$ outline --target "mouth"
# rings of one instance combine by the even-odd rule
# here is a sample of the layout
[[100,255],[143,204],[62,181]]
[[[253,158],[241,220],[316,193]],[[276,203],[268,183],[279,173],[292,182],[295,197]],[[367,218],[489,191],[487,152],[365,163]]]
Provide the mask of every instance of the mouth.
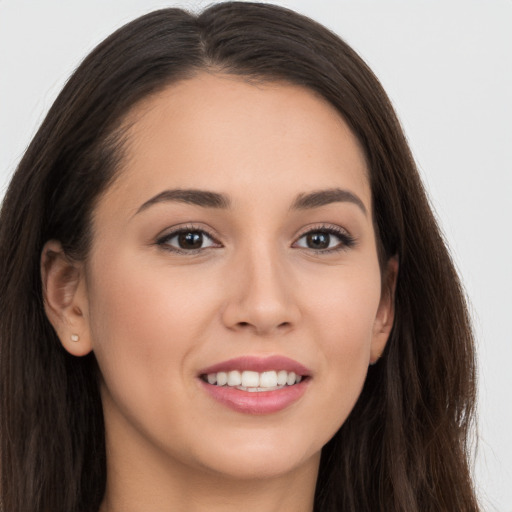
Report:
[[199,379],[206,393],[218,402],[238,412],[250,414],[263,414],[274,413],[286,408],[300,399],[308,387],[311,378],[311,373],[307,368],[293,360],[282,356],[260,357],[245,356],[220,363],[200,371]]
[[200,376],[201,380],[211,385],[222,387],[227,387],[249,392],[266,392],[279,390],[289,386],[294,386],[309,376],[299,375],[292,371],[280,370],[272,370],[263,372],[259,372],[247,370],[243,371],[239,370],[233,370],[228,372],[224,371],[207,373]]

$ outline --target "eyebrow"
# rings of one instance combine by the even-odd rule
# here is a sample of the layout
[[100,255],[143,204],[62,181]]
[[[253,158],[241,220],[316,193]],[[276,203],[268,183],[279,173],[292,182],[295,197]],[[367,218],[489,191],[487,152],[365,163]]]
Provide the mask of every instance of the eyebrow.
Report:
[[293,203],[291,209],[303,210],[316,208],[338,202],[347,202],[352,203],[359,207],[366,216],[368,211],[360,198],[350,191],[338,188],[331,188],[333,189],[320,190],[305,194],[300,194]]
[[[137,211],[137,214],[155,204],[166,202],[180,202],[194,205],[206,208],[227,209],[231,207],[231,201],[229,197],[223,194],[214,192],[195,189],[174,189],[163,191],[142,204]],[[357,205],[366,216],[368,211],[361,199],[356,195],[350,191],[338,188],[333,188],[306,193],[299,194],[291,206],[291,210],[303,210],[312,209],[338,202],[348,202]]]
[[174,189],[172,190],[165,190],[147,201],[138,208],[137,214],[155,204],[163,202],[181,202],[207,208],[218,208],[225,209],[230,207],[231,203],[230,199],[223,194],[207,191],[192,189]]

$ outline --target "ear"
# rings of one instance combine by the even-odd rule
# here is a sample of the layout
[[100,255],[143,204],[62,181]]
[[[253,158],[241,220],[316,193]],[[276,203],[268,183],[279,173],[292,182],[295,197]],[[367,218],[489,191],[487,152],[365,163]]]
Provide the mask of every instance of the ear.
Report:
[[66,255],[59,241],[51,240],[46,243],[41,254],[41,272],[44,306],[47,317],[54,328],[64,348],[71,354],[77,356],[83,356],[91,352],[91,344],[88,320],[88,313],[87,292],[85,284],[85,278],[82,264],[73,260]]
[[380,303],[378,308],[373,331],[373,336],[370,354],[370,364],[375,364],[381,356],[384,351],[387,342],[394,322],[395,306],[395,294],[398,271],[398,257],[394,256],[388,260],[384,272]]

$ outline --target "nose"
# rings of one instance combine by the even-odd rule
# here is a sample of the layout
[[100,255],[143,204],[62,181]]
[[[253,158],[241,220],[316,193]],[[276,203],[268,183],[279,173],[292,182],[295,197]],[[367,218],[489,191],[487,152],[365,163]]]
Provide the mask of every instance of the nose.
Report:
[[225,326],[232,330],[251,332],[260,336],[265,336],[288,332],[294,329],[300,320],[300,310],[296,300],[296,288],[293,283],[292,274],[285,261],[271,250],[259,248],[239,254],[234,264],[230,267],[225,289],[226,293],[226,299],[225,306],[222,312],[222,319]]

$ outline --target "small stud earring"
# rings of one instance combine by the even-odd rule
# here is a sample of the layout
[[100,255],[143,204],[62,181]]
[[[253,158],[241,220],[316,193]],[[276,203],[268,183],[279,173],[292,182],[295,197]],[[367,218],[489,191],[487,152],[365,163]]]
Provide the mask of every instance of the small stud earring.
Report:
[[71,334],[71,341],[76,342],[80,341],[78,340],[80,339],[78,334]]

